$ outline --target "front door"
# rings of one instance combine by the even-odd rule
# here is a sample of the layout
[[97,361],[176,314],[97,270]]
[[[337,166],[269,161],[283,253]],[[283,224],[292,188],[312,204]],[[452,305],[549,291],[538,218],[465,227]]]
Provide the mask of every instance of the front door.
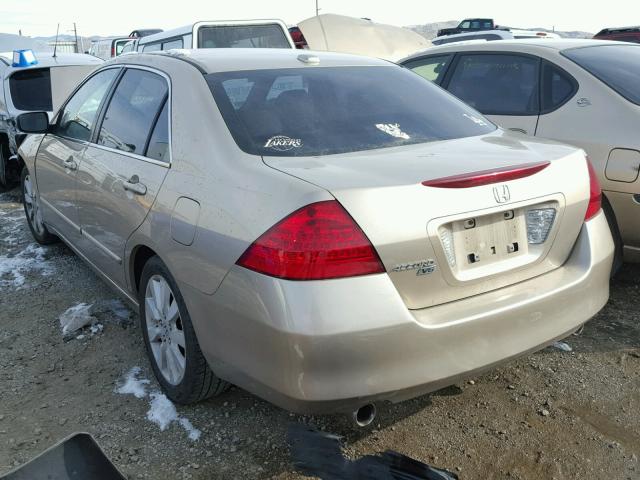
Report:
[[82,231],[82,249],[96,266],[121,287],[126,285],[123,261],[126,241],[144,220],[152,205],[169,167],[169,89],[167,80],[158,73],[136,68],[128,68],[120,79],[106,108],[101,124],[97,130],[92,143],[88,145],[78,174],[77,196],[79,219]]
[[499,53],[470,53],[461,54],[457,57],[452,71],[445,80],[443,86],[452,93],[505,129],[524,134],[535,135],[540,110],[539,99],[539,79],[540,59],[527,55]]
[[45,221],[68,240],[74,241],[79,238],[80,230],[75,189],[77,172],[90,137],[100,106],[119,70],[109,69],[98,73],[89,79],[70,99],[61,112],[51,134],[46,135],[41,144],[36,159],[36,178]]

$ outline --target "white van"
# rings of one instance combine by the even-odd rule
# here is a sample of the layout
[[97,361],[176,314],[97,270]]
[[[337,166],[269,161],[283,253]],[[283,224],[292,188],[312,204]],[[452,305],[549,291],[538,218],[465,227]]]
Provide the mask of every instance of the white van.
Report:
[[248,21],[201,21],[178,28],[143,37],[138,40],[137,52],[145,52],[174,49],[223,48],[296,48],[285,24],[280,20],[250,20]]
[[121,54],[124,46],[130,39],[126,37],[113,37],[94,41],[87,53],[103,60],[108,60]]

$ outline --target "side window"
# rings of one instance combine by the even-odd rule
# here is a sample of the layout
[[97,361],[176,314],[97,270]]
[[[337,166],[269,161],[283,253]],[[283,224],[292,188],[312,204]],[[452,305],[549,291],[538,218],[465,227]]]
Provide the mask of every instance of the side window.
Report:
[[157,51],[161,50],[161,44],[159,43],[152,43],[154,44],[150,44],[144,45],[142,51],[145,52]]
[[466,29],[470,28],[470,21],[465,21],[461,23],[459,28]]
[[65,106],[59,117],[59,119],[56,129],[56,134],[62,136],[84,141],[89,141],[91,136],[91,132],[100,106],[112,82],[119,72],[119,69],[112,68],[98,73],[88,80],[73,96]]
[[452,93],[483,114],[496,115],[539,115],[539,59],[525,56],[506,54],[469,54],[460,56],[454,71],[446,88]]
[[548,112],[557,109],[568,100],[575,92],[575,81],[566,73],[550,63],[544,62],[543,69],[543,84],[541,104],[543,111]]
[[169,156],[169,137],[168,104],[168,99],[164,104],[164,105],[158,117],[147,148],[146,157],[156,160],[168,163],[170,159]]
[[451,55],[443,55],[439,56],[434,56],[411,61],[405,64],[405,66],[424,78],[438,84],[440,83],[453,56]]
[[128,69],[122,77],[116,88],[105,113],[98,137],[98,144],[130,153],[143,155],[149,134],[159,111],[168,93],[167,83],[163,77],[151,72],[135,69]]
[[182,38],[178,38],[164,43],[162,45],[162,50],[176,49],[180,49],[183,48],[183,42]]

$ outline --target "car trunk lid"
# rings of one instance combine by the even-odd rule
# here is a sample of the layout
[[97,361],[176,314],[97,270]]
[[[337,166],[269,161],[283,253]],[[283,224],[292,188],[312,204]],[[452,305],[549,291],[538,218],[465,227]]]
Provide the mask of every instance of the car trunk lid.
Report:
[[[578,150],[550,142],[521,138],[499,132],[492,135],[401,147],[319,157],[263,157],[267,165],[327,189],[339,201],[365,232],[378,252],[387,272],[408,308],[419,309],[472,296],[525,280],[560,267],[568,257],[582,225],[589,198],[589,182],[584,154]],[[472,172],[492,176],[496,171],[508,174],[477,185],[444,186],[446,182],[455,182]],[[509,172],[521,170],[523,166],[535,170],[520,176],[510,177]],[[539,234],[548,223],[543,239],[530,237],[532,228]]]

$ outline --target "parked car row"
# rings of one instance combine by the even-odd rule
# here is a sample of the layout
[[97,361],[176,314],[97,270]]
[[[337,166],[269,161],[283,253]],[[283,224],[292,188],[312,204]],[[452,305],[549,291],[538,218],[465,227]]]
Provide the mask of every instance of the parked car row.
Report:
[[[542,136],[548,110],[585,98],[598,108],[606,100],[594,78],[578,75],[563,61],[531,52],[514,56],[505,51],[467,60],[443,46],[403,62],[431,81],[399,65],[367,57],[279,48],[258,50],[218,48],[162,51],[162,44],[155,52],[120,56],[96,69],[80,84],[51,119],[45,111],[20,114],[16,121],[21,131],[31,133],[20,146],[21,185],[28,224],[38,243],[62,240],[139,310],[145,343],[154,372],[169,398],[187,404],[222,392],[232,382],[280,406],[299,412],[352,412],[359,426],[372,422],[377,401],[399,401],[434,390],[503,361],[543,347],[575,331],[606,304],[615,245],[602,204],[598,178],[583,149],[499,128],[475,106],[499,122],[521,112],[514,127]],[[501,97],[477,82],[489,74],[500,84]],[[201,29],[177,32],[199,42],[212,38]],[[527,78],[531,70],[539,72],[545,88]],[[139,45],[157,45],[157,35],[141,38]],[[435,85],[434,81],[468,101],[471,107]],[[485,108],[487,98],[496,99],[495,110]],[[495,67],[480,62],[498,56]],[[614,106],[613,93],[606,98],[607,108]],[[592,154],[599,173],[603,160]],[[469,96],[476,87],[485,93]]]

